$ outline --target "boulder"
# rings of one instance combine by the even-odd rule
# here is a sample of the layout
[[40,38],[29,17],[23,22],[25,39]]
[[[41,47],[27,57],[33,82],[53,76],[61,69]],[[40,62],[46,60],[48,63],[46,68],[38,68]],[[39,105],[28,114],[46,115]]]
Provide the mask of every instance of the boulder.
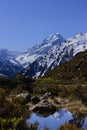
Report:
[[40,102],[33,107],[32,108],[31,110],[36,113],[44,115],[48,115],[52,114],[56,111],[56,107],[51,103],[46,101],[47,100],[41,100]]
[[36,104],[41,101],[40,100],[37,96],[32,96],[34,97],[31,97],[31,102],[34,104]]
[[22,97],[29,101],[32,100],[30,98],[30,94],[28,93],[23,93],[19,94],[15,97],[17,98]]
[[54,101],[55,104],[60,104],[60,102],[58,102],[55,98]]
[[42,99],[44,99],[48,98],[52,96],[50,92],[46,92],[43,96]]

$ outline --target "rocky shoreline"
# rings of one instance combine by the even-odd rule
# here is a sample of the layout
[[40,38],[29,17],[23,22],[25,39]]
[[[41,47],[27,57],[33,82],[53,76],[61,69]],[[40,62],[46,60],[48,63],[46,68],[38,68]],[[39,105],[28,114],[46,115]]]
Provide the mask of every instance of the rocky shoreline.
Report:
[[49,115],[53,113],[57,110],[63,108],[67,109],[74,114],[77,113],[81,114],[82,117],[83,115],[83,117],[87,115],[87,106],[82,103],[81,101],[76,99],[77,100],[73,99],[75,100],[70,100],[66,98],[56,97],[47,92],[48,93],[46,93],[43,95],[35,95],[31,97],[30,96],[30,100],[26,105],[26,106],[29,110],[29,111],[37,113],[44,115]]

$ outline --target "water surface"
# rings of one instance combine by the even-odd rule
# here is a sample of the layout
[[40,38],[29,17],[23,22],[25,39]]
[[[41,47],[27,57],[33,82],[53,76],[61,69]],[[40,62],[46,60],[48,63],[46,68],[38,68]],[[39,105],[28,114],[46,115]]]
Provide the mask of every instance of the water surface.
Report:
[[[48,130],[55,130],[61,126],[62,125],[66,123],[67,122],[68,122],[73,119],[73,117],[72,113],[71,113],[66,109],[62,109],[60,110],[57,112],[56,112],[53,114],[46,117],[44,117],[40,115],[33,113],[31,114],[29,120],[28,118],[26,122],[28,123],[29,122],[31,124],[35,124],[33,123],[38,122],[39,123],[38,130],[45,130],[43,129],[47,127],[48,128],[50,129]],[[87,130],[87,117],[86,117],[83,122],[82,124],[81,124],[84,129],[85,130]]]
[[87,116],[84,121],[83,126],[84,130],[87,130]]
[[34,124],[36,122],[40,123],[39,124],[38,130],[44,130],[45,127],[49,128],[51,130],[55,130],[60,126],[66,122],[67,122],[72,119],[73,119],[72,115],[69,111],[65,109],[61,109],[60,111],[56,112],[53,114],[49,116],[45,117],[43,117],[34,113],[32,113],[30,117],[30,118],[26,121],[31,123]]

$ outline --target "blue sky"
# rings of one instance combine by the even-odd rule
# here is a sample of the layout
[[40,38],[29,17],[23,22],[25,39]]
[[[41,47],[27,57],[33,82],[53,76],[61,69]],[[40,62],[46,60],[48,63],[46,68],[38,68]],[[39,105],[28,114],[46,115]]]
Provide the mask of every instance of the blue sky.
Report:
[[78,32],[87,32],[87,0],[0,0],[0,48],[6,48],[12,50],[20,51],[24,51],[30,46],[34,44],[40,43],[45,37],[49,35],[57,32],[61,34],[66,38],[67,38],[73,35]]

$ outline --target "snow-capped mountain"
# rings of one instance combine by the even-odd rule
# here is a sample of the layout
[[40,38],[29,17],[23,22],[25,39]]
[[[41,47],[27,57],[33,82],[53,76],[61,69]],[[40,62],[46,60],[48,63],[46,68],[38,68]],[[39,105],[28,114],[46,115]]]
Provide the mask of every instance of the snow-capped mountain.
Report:
[[36,77],[43,76],[47,71],[52,69],[57,66],[66,61],[68,61],[78,53],[87,49],[87,33],[78,33],[76,34],[72,37],[66,40],[59,34],[57,33],[52,35],[51,35],[44,39],[42,43],[34,46],[28,49],[27,52],[23,53],[14,52],[4,49],[0,49],[0,73],[7,76],[11,76],[10,77],[16,74],[16,73],[23,72],[23,74],[27,76]]
[[8,77],[5,75],[0,73],[0,77]]
[[2,74],[10,77],[16,74],[17,73],[21,72],[23,69],[22,65],[14,58],[19,55],[18,54],[18,53],[10,51],[6,49],[0,49],[0,73]]
[[6,49],[0,49],[0,61],[4,61],[2,62],[9,60],[10,62],[15,64],[16,65],[20,66],[21,65],[15,58],[21,53],[17,54],[19,53],[17,52],[10,51]]
[[45,54],[54,46],[61,43],[62,42],[64,42],[66,40],[58,33],[51,35],[44,39],[42,43],[38,45],[34,45],[33,47],[29,48],[27,52],[18,56],[16,59],[19,63],[23,65],[24,69],[25,68],[30,64],[34,62],[34,61],[40,57],[41,57]]
[[42,76],[49,70],[50,70],[64,62],[69,60],[78,53],[87,49],[87,33],[81,34],[83,33],[77,33],[76,35],[68,39],[67,41],[63,42],[62,42],[59,44],[54,45],[49,51],[42,56],[38,58],[28,66],[25,70],[24,74],[28,76],[35,77]]

